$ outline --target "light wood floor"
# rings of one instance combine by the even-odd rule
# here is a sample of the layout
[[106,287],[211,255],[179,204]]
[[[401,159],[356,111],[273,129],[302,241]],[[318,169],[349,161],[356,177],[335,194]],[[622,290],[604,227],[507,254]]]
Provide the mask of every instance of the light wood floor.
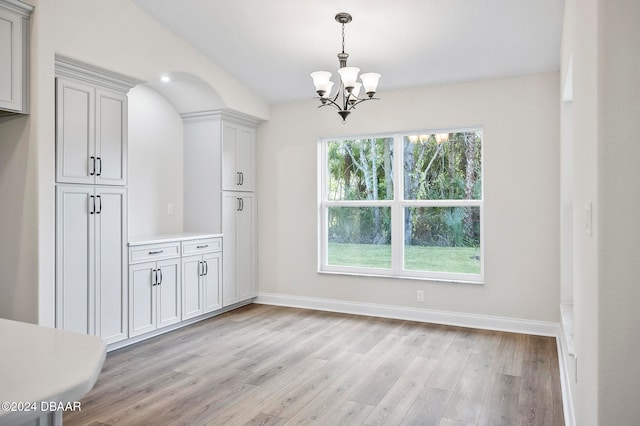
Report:
[[82,411],[64,414],[64,425],[172,425],[176,424],[265,425],[295,424],[366,425],[564,425],[555,339],[551,338],[315,311],[260,305],[250,305],[228,313],[109,354],[94,389],[82,400]]

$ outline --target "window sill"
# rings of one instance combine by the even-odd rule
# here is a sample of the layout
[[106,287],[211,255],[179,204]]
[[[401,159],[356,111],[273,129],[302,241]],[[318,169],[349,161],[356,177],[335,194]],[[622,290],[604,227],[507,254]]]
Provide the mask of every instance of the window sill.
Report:
[[373,278],[384,278],[397,279],[410,280],[427,281],[437,283],[452,283],[461,284],[480,285],[484,285],[484,280],[469,280],[449,278],[423,277],[417,276],[393,275],[370,273],[358,272],[340,271],[318,270],[318,274],[354,276]]

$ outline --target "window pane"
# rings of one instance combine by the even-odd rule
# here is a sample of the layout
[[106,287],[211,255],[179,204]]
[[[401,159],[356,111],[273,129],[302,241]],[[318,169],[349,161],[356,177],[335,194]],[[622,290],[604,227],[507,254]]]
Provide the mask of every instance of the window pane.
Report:
[[480,247],[480,207],[414,207],[405,209],[404,238],[404,270],[476,274],[480,274],[481,270]]
[[403,136],[404,190],[404,200],[429,200],[482,199],[481,187],[481,154],[482,134],[481,130],[444,134],[409,135]]
[[363,139],[340,141],[331,141],[327,143],[327,200],[389,200],[393,198],[393,138],[370,138]]
[[391,268],[391,209],[387,207],[328,207],[328,265],[382,268]]

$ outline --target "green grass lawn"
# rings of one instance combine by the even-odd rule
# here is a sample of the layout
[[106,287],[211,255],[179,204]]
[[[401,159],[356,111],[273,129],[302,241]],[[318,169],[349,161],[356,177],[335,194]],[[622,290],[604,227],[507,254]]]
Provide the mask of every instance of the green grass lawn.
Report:
[[[405,270],[423,270],[441,272],[480,274],[479,249],[470,247],[437,247],[409,246],[405,249]],[[350,266],[384,268],[391,268],[391,245],[329,243],[328,250],[328,264],[338,266]]]

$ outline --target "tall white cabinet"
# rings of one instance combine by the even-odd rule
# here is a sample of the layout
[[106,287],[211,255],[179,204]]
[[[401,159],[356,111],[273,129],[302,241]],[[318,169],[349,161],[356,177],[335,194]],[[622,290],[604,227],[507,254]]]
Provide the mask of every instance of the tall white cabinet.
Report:
[[184,156],[185,166],[184,231],[223,233],[222,302],[223,307],[249,300],[257,296],[257,206],[255,157],[256,153],[256,130],[260,120],[233,111],[218,110],[183,115],[185,140]]
[[15,113],[28,113],[28,85],[29,32],[29,26],[30,16],[34,8],[30,5],[18,0],[0,0],[0,115]]
[[117,342],[128,338],[127,233],[127,194],[126,183],[127,129],[127,92],[136,83],[124,77],[62,57],[56,57],[56,328],[101,336],[107,344]]

